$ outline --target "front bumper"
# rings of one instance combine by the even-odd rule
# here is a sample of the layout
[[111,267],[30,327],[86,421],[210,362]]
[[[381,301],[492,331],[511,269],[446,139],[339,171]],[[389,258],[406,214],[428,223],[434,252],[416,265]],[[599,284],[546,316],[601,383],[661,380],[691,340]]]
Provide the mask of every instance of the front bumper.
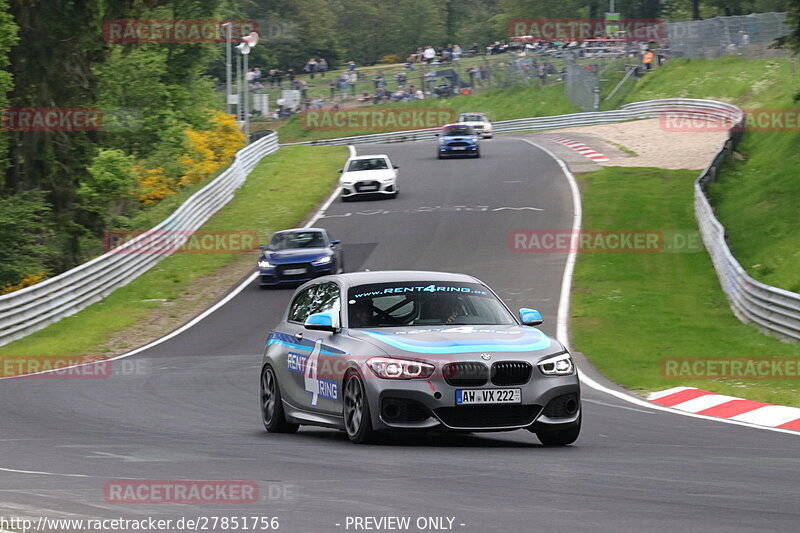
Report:
[[389,195],[396,193],[396,181],[361,181],[350,184],[341,184],[341,197],[346,198],[363,195],[365,196],[378,194]]
[[472,144],[468,145],[455,146],[445,145],[439,145],[438,150],[438,154],[441,156],[461,156],[474,155],[478,153],[479,148],[479,144]]
[[[528,428],[532,430],[549,429],[565,429],[578,424],[580,416],[580,387],[577,375],[561,376],[549,376],[535,375],[524,385],[469,387],[452,386],[440,377],[427,380],[390,380],[378,378],[364,367],[365,386],[369,402],[373,428],[377,430],[436,430],[482,432],[505,431]],[[521,388],[521,404],[456,405],[456,390],[479,389]],[[572,398],[572,412],[565,408],[567,398]]]
[[[259,280],[260,286],[265,287],[284,285],[294,285],[301,284],[321,276],[335,273],[335,260],[325,265],[316,266],[309,263],[303,264],[279,265],[268,268],[259,268],[260,275]],[[283,273],[287,266],[294,268],[306,268],[305,274],[287,275]]]

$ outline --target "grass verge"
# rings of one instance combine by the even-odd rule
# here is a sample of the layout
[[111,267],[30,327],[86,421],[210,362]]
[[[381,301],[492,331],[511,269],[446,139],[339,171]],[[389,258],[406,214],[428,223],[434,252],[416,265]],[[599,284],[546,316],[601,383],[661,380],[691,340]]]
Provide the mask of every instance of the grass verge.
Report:
[[[572,333],[575,348],[589,356],[600,372],[617,383],[634,390],[651,391],[682,385],[777,404],[800,406],[798,380],[766,380],[716,379],[707,377],[670,379],[664,376],[664,361],[674,358],[695,358],[714,359],[779,357],[800,360],[800,345],[783,343],[776,339],[762,334],[754,327],[741,323],[731,312],[707,253],[703,250],[691,253],[583,253],[579,255],[573,284]],[[697,230],[693,214],[692,187],[698,171],[610,167],[600,171],[580,176],[584,215],[584,230]]]
[[[178,315],[185,299],[192,298],[196,284],[224,269],[241,265],[234,275],[239,278],[254,265],[255,252],[245,254],[218,253],[202,254],[176,254],[165,259],[146,273],[101,301],[40,331],[0,348],[0,359],[27,356],[70,356],[90,354],[107,354],[113,350],[109,345],[116,335],[158,314],[162,331],[165,321],[169,331],[189,317]],[[286,147],[267,157],[254,169],[234,199],[211,218],[203,227],[203,231],[254,231],[263,239],[274,231],[296,225],[325,198],[338,179],[336,171],[347,157],[347,147],[297,147]],[[198,310],[209,302],[200,302]],[[230,282],[217,288],[229,287]],[[155,337],[152,333],[145,341]]]
[[743,141],[737,149],[745,159],[729,161],[720,173],[718,182],[711,185],[709,195],[718,217],[728,231],[729,243],[737,258],[750,275],[765,283],[800,293],[800,182],[797,178],[797,170],[800,166],[800,131],[797,127],[797,103],[792,99],[800,88],[800,80],[790,58],[748,59],[735,56],[712,60],[674,60],[644,78],[631,92],[630,101],[668,97],[709,98],[733,103],[746,110],[758,109],[769,110],[767,116],[779,116],[793,108],[794,127],[787,126],[767,131],[746,130]]

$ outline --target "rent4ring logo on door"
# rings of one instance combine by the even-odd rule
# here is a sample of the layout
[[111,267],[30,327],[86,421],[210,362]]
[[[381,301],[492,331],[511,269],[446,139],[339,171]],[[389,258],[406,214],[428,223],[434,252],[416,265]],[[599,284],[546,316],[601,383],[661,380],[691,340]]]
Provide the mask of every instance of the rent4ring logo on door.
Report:
[[311,406],[316,408],[319,397],[321,397],[332,400],[338,400],[338,384],[334,381],[319,377],[318,364],[319,366],[319,358],[322,348],[322,342],[319,338],[315,343],[314,348],[309,356],[305,356],[295,352],[289,352],[287,356],[287,367],[290,371],[304,374],[304,388],[307,393],[312,394]]

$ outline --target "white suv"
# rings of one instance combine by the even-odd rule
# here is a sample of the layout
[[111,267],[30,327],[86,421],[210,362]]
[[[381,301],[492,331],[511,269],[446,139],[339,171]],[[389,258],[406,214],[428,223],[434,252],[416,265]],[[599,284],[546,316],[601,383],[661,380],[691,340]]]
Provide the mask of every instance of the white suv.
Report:
[[346,163],[344,168],[339,170],[342,175],[339,182],[342,191],[341,196],[344,201],[359,195],[381,194],[396,198],[397,192],[397,166],[393,166],[388,156],[384,155],[363,155],[349,158]]
[[458,118],[458,123],[465,124],[471,126],[484,138],[491,138],[493,134],[492,124],[484,114],[480,113],[461,113]]

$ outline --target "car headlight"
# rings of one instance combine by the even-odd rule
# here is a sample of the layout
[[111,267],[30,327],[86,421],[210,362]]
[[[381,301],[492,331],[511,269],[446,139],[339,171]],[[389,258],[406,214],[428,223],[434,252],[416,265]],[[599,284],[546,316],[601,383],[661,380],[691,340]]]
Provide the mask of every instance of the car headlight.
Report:
[[368,360],[367,364],[374,374],[378,377],[384,379],[425,379],[430,377],[433,373],[435,369],[434,365],[417,361],[388,358],[389,357],[376,357]]
[[311,262],[313,263],[310,264],[317,266],[318,266],[330,263],[332,261],[332,257],[330,256],[326,256]]
[[274,266],[273,264],[272,264],[268,261],[264,260],[260,260],[258,263],[258,267],[263,269],[266,268],[270,268]]
[[539,370],[546,375],[568,375],[574,373],[574,365],[569,353],[565,353],[547,358],[537,363]]

